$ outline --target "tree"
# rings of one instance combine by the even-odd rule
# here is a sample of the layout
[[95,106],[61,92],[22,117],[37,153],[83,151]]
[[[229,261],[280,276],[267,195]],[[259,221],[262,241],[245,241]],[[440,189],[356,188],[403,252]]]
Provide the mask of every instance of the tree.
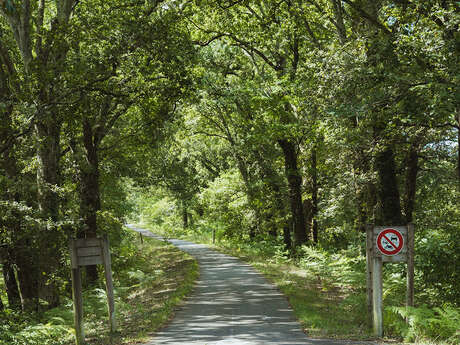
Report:
[[[69,142],[74,156],[79,167],[80,213],[83,219],[83,225],[78,233],[78,237],[94,237],[98,234],[97,223],[97,215],[101,208],[100,183],[100,150],[107,150],[104,146],[106,136],[116,135],[122,126],[121,121],[127,116],[147,119],[157,125],[171,116],[174,103],[186,93],[185,88],[188,83],[188,76],[185,68],[193,56],[190,45],[180,25],[180,17],[174,9],[165,10],[159,6],[160,2],[145,5],[135,4],[120,8],[117,2],[106,2],[98,8],[82,4],[76,14],[75,23],[85,35],[77,34],[72,43],[69,55],[72,72],[77,71],[77,79],[73,80],[75,74],[69,73],[68,84],[74,85],[76,99],[70,111],[78,116],[73,118],[74,126]],[[87,275],[90,282],[94,283],[97,279],[96,266],[87,266]],[[138,107],[142,103],[149,106]],[[179,63],[183,69],[179,72]]]
[[[192,19],[197,33],[197,42],[202,45],[207,45],[216,40],[221,40],[227,44],[237,46],[252,66],[253,73],[257,74],[261,82],[258,86],[267,99],[264,106],[269,121],[273,124],[273,133],[277,133],[276,142],[283,153],[285,174],[289,191],[290,208],[294,229],[295,246],[299,246],[307,241],[306,225],[302,203],[302,174],[299,164],[296,131],[291,130],[298,125],[300,115],[290,101],[295,95],[293,86],[299,79],[298,70],[305,68],[303,61],[309,50],[316,49],[325,32],[319,20],[315,5],[294,1],[271,2],[256,2],[232,3],[227,6],[217,5],[211,2],[205,4],[210,7],[209,14],[203,15],[204,11]],[[311,29],[313,25],[318,28],[318,32]]]
[[1,14],[8,24],[20,55],[20,61],[14,61],[11,53],[3,57],[13,63],[8,64],[10,72],[21,76],[20,92],[21,102],[33,117],[34,129],[37,144],[36,149],[38,166],[37,171],[38,205],[43,223],[40,249],[43,253],[38,264],[39,270],[45,274],[41,276],[38,286],[38,291],[51,307],[59,304],[59,297],[56,282],[47,280],[59,266],[59,259],[60,247],[58,239],[60,235],[54,224],[59,218],[59,198],[56,192],[56,187],[60,185],[59,176],[59,161],[61,156],[60,137],[61,120],[58,104],[63,101],[62,69],[65,64],[66,56],[69,48],[65,38],[70,29],[69,22],[72,12],[79,1],[71,0],[61,0],[56,2],[54,11],[49,11],[48,6],[54,7],[54,5],[43,0],[35,4],[28,0],[18,2],[7,1],[2,3]]

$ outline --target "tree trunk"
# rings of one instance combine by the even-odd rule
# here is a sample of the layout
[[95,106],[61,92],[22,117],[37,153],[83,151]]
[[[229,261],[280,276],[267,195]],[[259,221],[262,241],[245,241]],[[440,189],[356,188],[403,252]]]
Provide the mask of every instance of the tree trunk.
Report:
[[13,263],[7,250],[5,250],[1,258],[2,260],[2,265],[3,269],[2,269],[8,300],[8,304],[10,309],[16,310],[20,309],[21,305],[21,300],[18,285],[16,280],[14,268]]
[[56,117],[53,113],[44,112],[37,115],[39,119],[34,126],[38,144],[37,151],[38,164],[37,173],[38,205],[43,223],[41,232],[39,238],[39,248],[40,252],[39,256],[38,265],[39,272],[42,272],[38,286],[39,296],[48,303],[48,307],[52,308],[59,305],[59,296],[57,283],[51,278],[60,266],[60,235],[55,224],[58,219],[59,211],[59,199],[55,188],[59,186],[60,133],[60,124]]
[[289,224],[286,224],[283,228],[283,240],[285,247],[286,250],[291,251],[292,247],[292,241],[290,228]]
[[313,241],[314,245],[318,243],[318,226],[317,222],[318,206],[318,182],[317,159],[317,151],[316,147],[313,147],[311,159],[312,173],[312,207],[311,211],[312,221],[311,225]]
[[182,212],[183,228],[186,229],[189,227],[188,212],[187,206],[185,201],[182,201]]
[[301,174],[298,168],[298,164],[297,155],[294,144],[290,141],[285,139],[279,139],[278,143],[283,151],[285,163],[285,171],[288,183],[289,195],[292,218],[294,229],[294,247],[297,247],[307,242],[308,239],[306,231],[306,225],[303,211],[301,186],[302,182]]
[[382,209],[382,213],[378,220],[381,225],[402,225],[403,220],[401,211],[400,198],[396,173],[396,166],[393,149],[389,146],[386,146],[383,151],[378,153],[376,159],[376,167],[378,174],[378,196]]
[[303,200],[303,209],[305,220],[305,221],[307,228],[307,233],[312,233],[313,214],[312,211],[313,206],[312,205],[312,200],[308,198],[307,198]]
[[[2,271],[4,279],[8,300],[9,309],[19,309],[21,305],[19,290],[14,271],[14,258],[11,254],[17,251],[14,248],[16,236],[20,234],[21,226],[20,227],[21,216],[14,208],[10,216],[0,217],[0,228],[6,229],[10,236],[10,242],[0,238],[0,263],[3,267]],[[12,126],[11,114],[13,109],[10,105],[4,111],[2,115],[2,123],[0,127],[0,144],[5,145],[3,152],[0,155],[0,174],[4,174],[6,178],[0,187],[1,188],[5,187],[0,194],[0,198],[14,202],[20,202],[20,197],[16,187],[19,183],[19,169],[13,151],[16,143],[8,143],[4,140],[12,136]],[[0,92],[8,93],[7,88],[2,85]]]
[[[0,227],[7,229],[10,235],[10,243],[2,243],[4,249],[0,255],[3,266],[3,274],[10,308],[14,309],[22,307],[23,310],[37,310],[38,306],[38,279],[36,273],[39,269],[37,265],[38,261],[36,255],[38,252],[37,248],[30,245],[31,240],[24,235],[21,227],[22,215],[15,209],[13,209],[10,217],[4,218],[0,218]],[[9,143],[3,142],[1,144],[7,145],[1,155],[0,166],[7,179],[7,184],[11,184],[12,188],[6,187],[2,193],[2,198],[15,203],[22,201],[17,187],[20,183],[20,173],[14,153],[15,141]],[[3,121],[0,133],[0,139],[12,138],[11,119],[12,106],[10,106],[4,111],[2,119]],[[14,272],[14,265],[19,279],[17,281]],[[4,88],[2,91],[7,92]]]
[[[80,235],[80,237],[88,238],[97,237],[97,213],[101,208],[100,196],[99,173],[98,141],[94,133],[93,128],[89,120],[85,119],[83,122],[83,143],[85,150],[85,158],[81,161],[80,166],[80,212],[83,219],[84,226]],[[97,282],[98,278],[97,265],[86,266],[86,275],[88,284],[93,285]]]
[[[269,235],[275,238],[278,236],[278,224],[277,219],[287,219],[287,202],[285,196],[282,191],[284,188],[281,177],[278,174],[273,168],[270,163],[266,161],[259,150],[253,152],[256,156],[257,161],[262,172],[264,177],[264,181],[269,187],[272,190],[273,194],[274,203],[275,207],[271,207],[266,218],[267,222],[269,225]],[[283,227],[287,227],[289,231],[289,225],[284,223]],[[289,247],[290,245],[290,232],[288,232],[289,238]]]
[[[368,181],[364,183],[355,185],[358,214],[358,217],[356,225],[356,230],[359,232],[366,233],[366,225],[373,222],[375,206],[377,202],[376,194],[376,184],[372,181]],[[359,179],[359,175],[364,175],[368,174],[370,170],[369,157],[365,154],[364,150],[361,149],[356,152],[356,156],[353,167],[358,179]]]
[[44,220],[56,221],[58,219],[59,207],[59,203],[58,196],[55,189],[59,184],[59,169],[60,147],[60,126],[54,116],[50,115],[48,119],[36,123],[36,133],[38,141],[37,155],[38,161],[37,177],[38,197],[38,201],[39,209]]
[[39,292],[38,288],[40,283],[40,266],[36,265],[39,259],[35,253],[39,251],[31,245],[30,241],[27,240],[22,243],[23,247],[16,253],[15,262],[17,266],[17,275],[22,299],[21,301],[23,310],[28,311],[38,311],[39,306],[38,302],[39,296]]
[[412,143],[409,150],[407,160],[406,174],[406,178],[405,185],[406,183],[405,198],[404,209],[405,213],[405,217],[406,223],[411,223],[413,219],[413,213],[415,205],[416,189],[416,185],[417,175],[419,170],[418,159],[419,159],[418,152],[418,146],[416,143]]

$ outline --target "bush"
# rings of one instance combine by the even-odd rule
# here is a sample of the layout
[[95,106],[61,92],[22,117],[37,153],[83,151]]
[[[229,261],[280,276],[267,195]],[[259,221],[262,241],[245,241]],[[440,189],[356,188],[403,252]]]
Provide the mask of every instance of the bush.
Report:
[[51,313],[42,317],[48,321],[42,323],[35,319],[35,316],[28,316],[22,313],[13,312],[7,309],[0,314],[0,345],[56,345],[65,344],[72,337],[73,331],[67,320],[68,316],[66,312],[61,310],[65,314],[59,314],[58,310],[54,310],[54,314]]
[[460,341],[460,312],[458,308],[454,308],[449,306],[445,306],[441,308],[435,308],[431,309],[426,306],[416,308],[414,307],[389,307],[385,308],[385,316],[386,324],[385,326],[389,333],[402,336],[404,340],[410,342],[428,340],[432,340],[441,341],[446,344],[458,344]]

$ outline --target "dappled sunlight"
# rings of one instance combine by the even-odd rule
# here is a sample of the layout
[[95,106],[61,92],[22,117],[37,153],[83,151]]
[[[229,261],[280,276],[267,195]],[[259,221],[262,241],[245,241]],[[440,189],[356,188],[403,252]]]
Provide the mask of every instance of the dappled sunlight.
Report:
[[[174,319],[169,326],[155,335],[148,345],[173,345],[177,344],[204,345],[222,345],[227,344],[250,345],[275,344],[292,345],[315,344],[358,344],[342,341],[308,339],[301,329],[300,325],[295,319],[292,311],[284,295],[250,266],[233,257],[216,252],[205,246],[181,240],[172,239],[168,241],[197,259],[200,267],[200,277],[196,284],[194,292],[176,314]],[[139,229],[134,229],[141,232],[146,236],[160,238]]]

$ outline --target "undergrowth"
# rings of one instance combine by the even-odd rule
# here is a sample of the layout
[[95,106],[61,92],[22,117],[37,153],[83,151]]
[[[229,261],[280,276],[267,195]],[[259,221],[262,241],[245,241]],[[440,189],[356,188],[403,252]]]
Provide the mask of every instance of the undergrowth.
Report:
[[[191,291],[198,274],[198,266],[191,257],[166,243],[149,238],[144,238],[143,245],[132,246],[128,242],[121,251],[112,256],[113,264],[115,303],[118,332],[113,334],[109,333],[106,292],[103,285],[83,292],[85,336],[87,344],[96,345],[112,344],[110,345],[133,344],[148,340],[149,336],[167,322],[173,315],[175,306]],[[40,314],[25,314],[7,309],[0,313],[0,345],[74,345],[73,312],[71,299],[64,296],[62,306]],[[131,241],[137,238],[131,235]]]
[[[289,257],[281,242],[263,238],[253,242],[226,238],[217,234],[216,248],[229,254],[239,257],[252,265],[278,286],[289,299],[290,304],[308,336],[355,339],[372,339],[372,333],[367,314],[365,263],[364,249],[359,246],[350,246],[343,250],[330,251],[317,247],[304,246],[295,258]],[[423,305],[423,299],[417,300],[418,307],[406,308],[404,304],[405,300],[405,277],[402,268],[396,265],[384,265],[384,321],[385,339],[395,341],[422,344],[452,345],[460,343],[460,309],[448,304],[439,306]],[[193,240],[211,244],[211,231],[191,231],[186,236]]]

